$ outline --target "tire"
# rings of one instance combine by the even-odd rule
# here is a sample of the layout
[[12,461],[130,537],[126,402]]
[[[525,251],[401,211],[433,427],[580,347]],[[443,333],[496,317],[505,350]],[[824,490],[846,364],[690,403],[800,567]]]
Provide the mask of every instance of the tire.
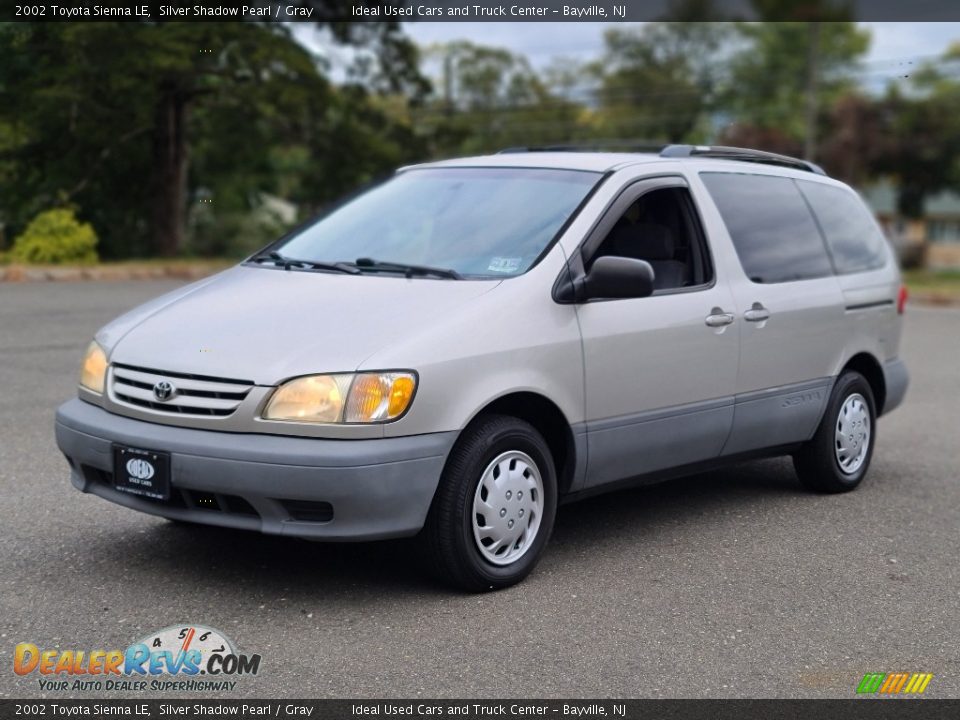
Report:
[[859,486],[868,471],[877,437],[875,402],[871,387],[862,374],[848,370],[840,376],[835,384],[822,419],[814,436],[794,456],[794,465],[802,485],[811,491],[827,493],[849,492]]
[[447,461],[421,537],[435,573],[445,581],[467,591],[478,592],[501,589],[518,583],[532,571],[542,554],[553,528],[557,504],[556,471],[548,445],[538,431],[527,422],[505,415],[488,415],[475,420],[456,443]]

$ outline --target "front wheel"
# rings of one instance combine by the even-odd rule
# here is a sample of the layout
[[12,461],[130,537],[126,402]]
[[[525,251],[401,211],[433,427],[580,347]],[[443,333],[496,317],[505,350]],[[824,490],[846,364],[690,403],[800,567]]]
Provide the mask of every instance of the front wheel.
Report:
[[466,590],[481,591],[503,588],[517,583],[532,571],[542,553],[552,531],[557,505],[557,482],[555,468],[549,448],[540,433],[527,422],[508,416],[491,415],[478,419],[468,428],[452,450],[424,528],[423,538],[434,565],[443,578]]
[[824,416],[814,436],[794,457],[794,465],[802,484],[809,489],[820,492],[839,493],[855,489],[866,475],[871,460],[876,437],[876,417],[874,397],[870,385],[862,375],[849,370],[839,377],[830,396]]

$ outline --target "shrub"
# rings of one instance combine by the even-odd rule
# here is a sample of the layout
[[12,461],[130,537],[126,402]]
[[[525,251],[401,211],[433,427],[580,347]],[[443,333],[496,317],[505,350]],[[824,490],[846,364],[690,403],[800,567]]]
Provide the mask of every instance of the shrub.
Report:
[[198,211],[191,214],[188,236],[185,249],[187,255],[198,257],[239,258],[261,248],[280,237],[290,228],[291,224],[267,212],[254,210],[255,211],[219,211],[215,216],[212,212]]
[[10,256],[13,261],[28,264],[93,264],[99,259],[96,250],[98,239],[92,225],[77,220],[73,210],[60,208],[44,211],[35,217],[28,225],[22,234],[15,239]]

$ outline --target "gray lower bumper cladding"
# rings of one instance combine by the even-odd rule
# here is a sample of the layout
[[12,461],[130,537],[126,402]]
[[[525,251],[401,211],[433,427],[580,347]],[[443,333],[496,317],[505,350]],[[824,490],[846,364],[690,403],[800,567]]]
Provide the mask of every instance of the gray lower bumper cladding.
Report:
[[[455,439],[456,432],[366,440],[338,440],[215,432],[160,425],[115,415],[76,398],[59,407],[56,420],[56,442],[70,464],[72,483],[77,489],[145,513],[181,520],[321,540],[367,540],[414,535],[424,524],[447,454]],[[113,446],[117,444],[170,453],[171,491],[169,500],[154,500],[118,491],[113,484]]]

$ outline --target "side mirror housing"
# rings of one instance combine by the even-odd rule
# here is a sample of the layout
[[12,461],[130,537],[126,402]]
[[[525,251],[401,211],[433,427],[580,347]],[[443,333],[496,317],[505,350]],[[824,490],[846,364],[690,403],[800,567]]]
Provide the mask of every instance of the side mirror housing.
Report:
[[602,256],[594,261],[588,273],[581,283],[580,299],[585,300],[597,298],[620,299],[647,297],[653,293],[654,285],[654,270],[648,262],[638,259],[615,256]]

